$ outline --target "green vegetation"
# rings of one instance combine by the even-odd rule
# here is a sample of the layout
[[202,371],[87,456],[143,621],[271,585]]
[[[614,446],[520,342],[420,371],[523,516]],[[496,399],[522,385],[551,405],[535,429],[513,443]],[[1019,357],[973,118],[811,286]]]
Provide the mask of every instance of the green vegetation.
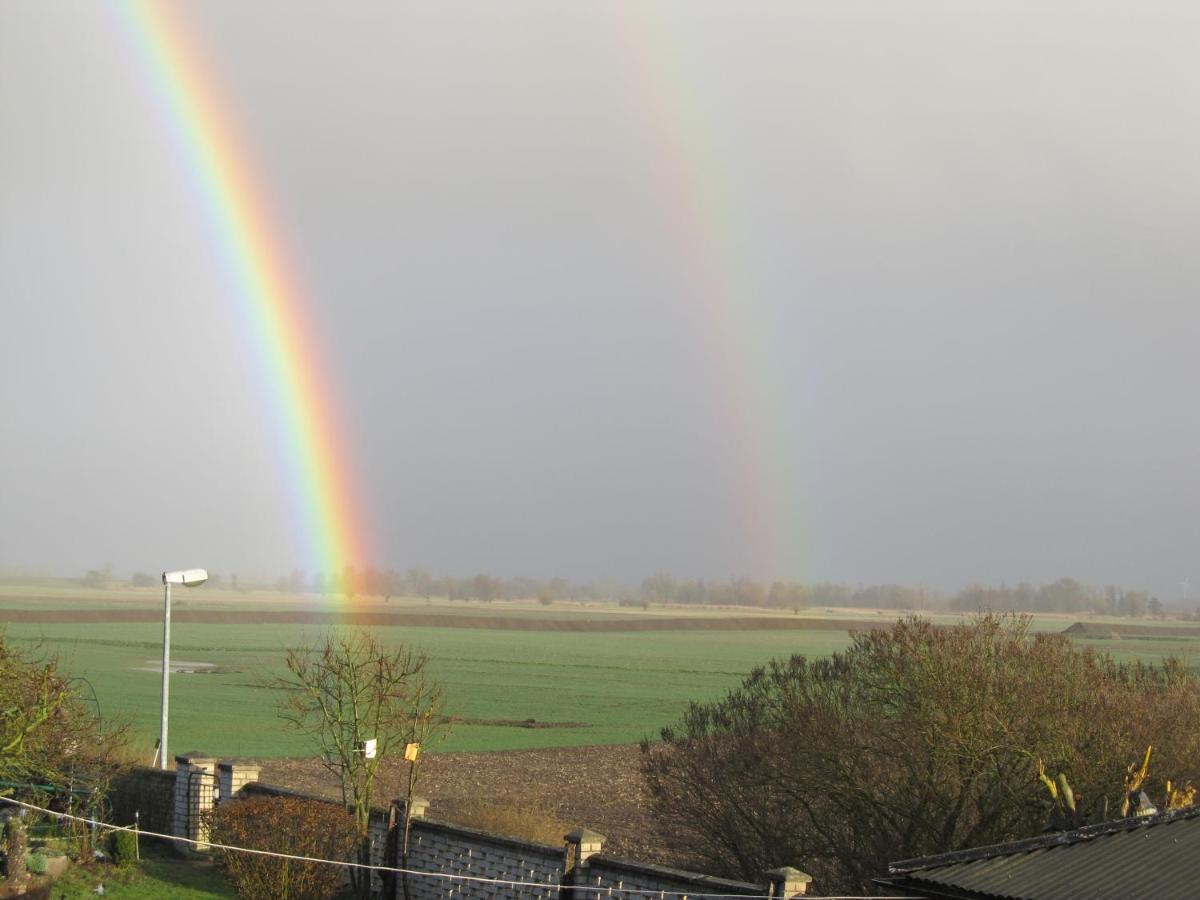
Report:
[[[745,610],[622,609],[614,605],[427,604],[422,600],[394,601],[387,609],[446,616],[497,614],[552,622],[682,616],[711,618],[711,630],[590,632],[387,626],[371,629],[386,646],[409,645],[430,657],[430,675],[446,688],[446,709],[460,719],[441,751],[486,750],[635,742],[679,718],[689,702],[719,699],[766,659],[801,654],[817,659],[847,647],[850,633],[822,626],[821,618],[854,619],[874,626],[888,617],[871,612],[805,610],[786,624],[812,622],[813,629],[773,629],[766,619],[761,630],[722,630],[721,618],[747,615]],[[318,626],[267,624],[204,624],[174,619],[172,659],[213,664],[211,669],[172,676],[171,752],[199,749],[221,755],[265,757],[312,755],[310,740],[281,727],[275,715],[278,693],[261,685],[286,674],[285,648],[309,642],[323,630]],[[89,678],[104,718],[129,718],[137,745],[149,760],[158,727],[161,626],[155,622],[80,622],[56,623],[13,622],[6,626],[11,643],[35,654],[58,653],[64,671]],[[1113,639],[1102,625],[1121,621],[1093,617],[1085,620],[1100,627],[1077,640],[1110,652],[1117,660],[1157,663],[1169,655],[1200,661],[1200,636],[1143,636]],[[0,620],[7,609],[161,608],[157,590],[84,593],[15,595],[0,597]],[[328,601],[273,603],[256,593],[243,596],[205,590],[187,594],[184,609],[329,609]],[[1069,616],[1040,616],[1033,621],[1033,630],[1061,631],[1077,619]],[[961,621],[959,616],[935,615],[935,623]]]
[[114,866],[121,869],[132,867],[137,863],[138,843],[136,835],[128,831],[114,831],[109,834],[108,845],[110,858]]
[[[386,645],[410,644],[430,656],[430,674],[446,688],[446,708],[461,719],[441,750],[476,750],[634,742],[677,718],[689,700],[719,697],[766,657],[801,652],[821,657],[845,645],[849,635],[840,631],[720,631],[584,633],[527,632],[448,628],[374,628]],[[318,629],[281,625],[243,626],[173,623],[172,659],[216,664],[211,674],[179,674],[172,677],[171,751],[199,749],[222,755],[255,756],[311,755],[311,740],[282,729],[274,713],[278,694],[260,685],[284,674],[285,647],[303,644]],[[44,646],[61,654],[63,668],[89,677],[104,715],[129,717],[149,756],[158,725],[160,677],[153,669],[161,653],[161,626],[145,623],[10,624],[11,641]],[[481,724],[499,721],[523,723],[531,718],[540,723],[585,723],[588,727],[521,727]]]
[[206,861],[196,862],[183,860],[174,856],[145,857],[137,867],[119,870],[107,867],[72,867],[54,881],[52,896],[57,900],[83,900],[96,897],[95,888],[102,883],[105,889],[104,896],[116,900],[160,900],[168,897],[174,900],[222,900],[236,896],[223,877]]

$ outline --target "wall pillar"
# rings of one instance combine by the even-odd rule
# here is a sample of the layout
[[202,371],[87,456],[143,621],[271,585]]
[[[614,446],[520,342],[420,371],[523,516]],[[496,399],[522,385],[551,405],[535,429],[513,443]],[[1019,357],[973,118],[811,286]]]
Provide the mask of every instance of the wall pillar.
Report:
[[798,897],[807,893],[808,886],[812,880],[811,876],[793,867],[783,867],[765,872],[768,883],[768,896],[782,900]]
[[260,766],[251,765],[234,760],[223,760],[217,766],[219,789],[218,803],[238,796],[244,786],[258,781],[260,772]]
[[[207,838],[208,829],[203,822],[203,815],[212,809],[216,785],[216,759],[197,752],[176,756],[175,806],[172,831],[174,835],[202,842]],[[204,851],[208,849],[204,843],[187,845],[177,844],[181,849],[193,851]]]
[[582,826],[565,835],[565,873],[564,884],[586,885],[587,873],[587,860],[592,856],[601,853],[605,836]]
[[[430,801],[426,798],[413,795],[411,805],[410,819],[421,818],[425,816],[430,805]],[[403,799],[399,799],[394,802],[403,810],[405,803]]]

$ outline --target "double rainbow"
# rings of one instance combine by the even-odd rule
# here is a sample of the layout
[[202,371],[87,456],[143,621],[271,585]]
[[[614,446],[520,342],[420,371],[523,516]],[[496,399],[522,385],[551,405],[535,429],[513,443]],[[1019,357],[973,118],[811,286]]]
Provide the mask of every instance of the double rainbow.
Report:
[[288,479],[296,498],[298,519],[309,562],[319,571],[339,575],[347,565],[371,561],[351,463],[305,301],[293,269],[276,238],[278,234],[224,105],[178,22],[170,16],[164,4],[150,0],[124,0],[118,6],[160,102],[204,209],[213,236],[236,287],[237,301],[248,324],[283,431]]
[[[757,312],[753,276],[741,252],[733,201],[684,75],[671,67],[676,54],[664,23],[653,21],[654,10],[620,2],[615,8],[650,143],[658,149],[658,183],[681,260],[690,266],[686,291],[691,305],[686,313],[711,362],[710,389],[731,441],[730,464],[740,505],[735,525],[754,556],[746,561],[755,576],[795,577],[803,569],[801,524],[795,498],[791,441],[783,424],[782,378],[769,369],[773,360],[768,331]],[[158,93],[233,279],[286,432],[290,472],[310,559],[324,572],[340,573],[345,565],[372,561],[343,434],[300,289],[275,236],[280,233],[272,222],[226,110],[180,26],[156,0],[118,0]]]

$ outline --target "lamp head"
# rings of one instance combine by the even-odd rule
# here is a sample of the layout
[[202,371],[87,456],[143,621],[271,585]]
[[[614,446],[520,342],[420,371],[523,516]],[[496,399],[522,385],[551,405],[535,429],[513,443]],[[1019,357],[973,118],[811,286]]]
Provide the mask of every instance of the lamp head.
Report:
[[207,570],[198,568],[193,569],[165,572],[162,573],[162,580],[164,584],[181,584],[188,587],[197,586],[204,583],[208,578]]

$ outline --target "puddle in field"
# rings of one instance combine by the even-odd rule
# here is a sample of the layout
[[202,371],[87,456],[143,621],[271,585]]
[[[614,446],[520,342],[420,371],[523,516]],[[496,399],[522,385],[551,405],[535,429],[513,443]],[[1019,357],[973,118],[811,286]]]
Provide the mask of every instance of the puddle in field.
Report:
[[[217,668],[216,664],[206,662],[179,660],[172,660],[169,664],[169,671],[173,674],[207,674],[212,672]],[[162,660],[145,660],[146,666],[132,667],[133,671],[143,671],[161,673],[162,669]]]

